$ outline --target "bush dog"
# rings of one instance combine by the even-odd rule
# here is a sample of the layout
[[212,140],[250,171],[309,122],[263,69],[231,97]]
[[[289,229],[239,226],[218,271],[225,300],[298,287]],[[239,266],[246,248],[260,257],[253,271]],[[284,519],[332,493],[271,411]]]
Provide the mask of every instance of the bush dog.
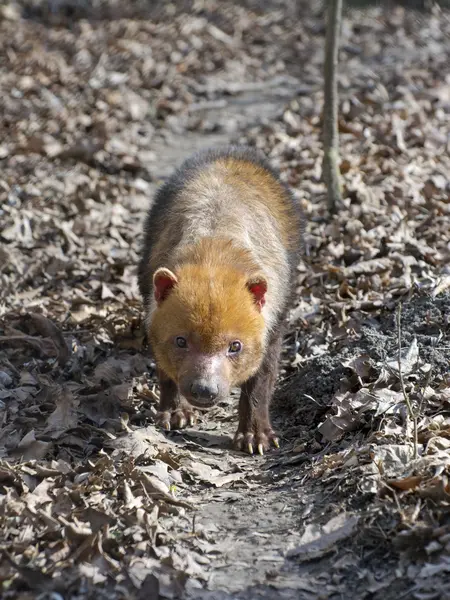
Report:
[[157,365],[160,389],[160,404],[157,421],[165,430],[195,424],[194,407],[206,409],[226,398],[232,387],[240,386],[239,423],[233,444],[236,449],[262,454],[272,444],[278,448],[278,440],[269,420],[269,407],[277,375],[284,323],[296,277],[295,272],[299,258],[301,223],[300,210],[292,196],[263,157],[250,148],[229,147],[224,149],[205,151],[187,160],[158,191],[145,221],[143,250],[138,270],[139,286],[145,304],[147,333]]

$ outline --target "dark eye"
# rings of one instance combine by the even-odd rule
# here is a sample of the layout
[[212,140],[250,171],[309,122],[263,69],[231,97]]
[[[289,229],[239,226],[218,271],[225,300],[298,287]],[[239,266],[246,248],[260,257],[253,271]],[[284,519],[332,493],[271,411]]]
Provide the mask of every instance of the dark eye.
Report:
[[178,348],[186,348],[187,346],[187,341],[184,337],[178,336],[175,341]]
[[231,343],[228,350],[228,354],[233,355],[237,354],[241,351],[242,347],[242,345],[240,341],[236,340]]

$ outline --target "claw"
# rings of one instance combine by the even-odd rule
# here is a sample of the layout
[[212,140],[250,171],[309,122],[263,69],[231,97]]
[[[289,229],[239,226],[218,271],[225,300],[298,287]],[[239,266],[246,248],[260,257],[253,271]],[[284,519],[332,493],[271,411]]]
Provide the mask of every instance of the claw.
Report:
[[179,416],[177,420],[177,425],[179,430],[180,429],[184,428],[186,424],[186,418],[185,420],[184,416]]
[[182,405],[172,410],[161,411],[157,413],[155,421],[158,426],[159,427],[166,431],[177,430],[183,429],[187,424],[194,425],[196,422],[196,416],[193,412],[190,407],[182,404]]
[[275,434],[271,428],[267,427],[264,431],[258,431],[257,428],[241,431],[238,429],[234,437],[233,443],[233,447],[235,450],[242,451],[251,455],[256,455],[264,456],[266,452],[270,449],[271,444],[278,449],[280,448],[279,439]]

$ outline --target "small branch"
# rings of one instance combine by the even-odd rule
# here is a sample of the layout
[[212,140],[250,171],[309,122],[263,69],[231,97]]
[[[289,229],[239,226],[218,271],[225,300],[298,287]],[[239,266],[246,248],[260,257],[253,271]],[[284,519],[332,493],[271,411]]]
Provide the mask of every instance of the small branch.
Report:
[[398,350],[398,362],[399,376],[401,388],[405,403],[407,407],[409,416],[413,423],[413,433],[414,455],[414,459],[417,459],[418,455],[418,440],[417,421],[417,417],[414,412],[408,395],[407,395],[404,383],[402,371],[401,356],[401,321],[402,305],[400,301],[399,303],[397,313],[397,328]]
[[325,53],[324,76],[324,95],[323,132],[324,151],[323,164],[323,177],[327,187],[328,205],[330,212],[335,212],[341,203],[341,189],[339,163],[338,124],[338,97],[337,74],[339,43],[342,9],[342,0],[328,0]]

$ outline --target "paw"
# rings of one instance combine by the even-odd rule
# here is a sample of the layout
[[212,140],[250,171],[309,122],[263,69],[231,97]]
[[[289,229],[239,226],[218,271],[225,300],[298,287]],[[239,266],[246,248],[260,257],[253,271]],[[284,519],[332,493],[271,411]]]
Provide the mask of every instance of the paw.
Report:
[[194,410],[187,406],[182,406],[178,408],[170,411],[158,411],[155,419],[156,425],[167,431],[182,429],[186,427],[195,425],[197,421],[197,415]]
[[238,430],[233,441],[233,447],[237,450],[246,452],[252,455],[256,450],[258,454],[262,455],[273,446],[279,449],[279,440],[270,426],[261,431],[253,427],[253,430],[245,431]]

